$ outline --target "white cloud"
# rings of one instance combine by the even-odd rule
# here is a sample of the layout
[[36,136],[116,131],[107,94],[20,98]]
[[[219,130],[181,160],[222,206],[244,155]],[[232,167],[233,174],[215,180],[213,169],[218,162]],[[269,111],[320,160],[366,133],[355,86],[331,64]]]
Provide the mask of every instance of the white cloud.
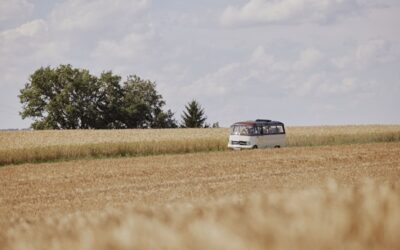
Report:
[[1,0],[0,3],[0,22],[7,22],[18,21],[23,19],[32,14],[34,8],[33,4],[26,0]]
[[306,70],[311,68],[320,62],[322,58],[322,54],[319,50],[312,48],[308,48],[310,49],[303,50],[300,55],[300,57],[298,61],[294,63],[293,68],[294,70],[301,71]]
[[39,32],[45,30],[47,25],[46,25],[45,21],[41,19],[36,19],[38,20],[33,20],[19,26],[14,29],[6,30],[0,33],[1,39],[3,40],[16,39],[19,37],[32,37],[38,33]]
[[149,4],[149,0],[116,0],[112,1],[104,0],[68,0],[55,7],[51,13],[51,19],[53,23],[55,23],[60,30],[74,31],[77,30],[102,29],[102,24],[107,26],[108,23],[115,23],[116,19],[128,17],[129,15],[132,21],[133,16],[130,16],[146,8]]
[[295,85],[292,88],[293,93],[299,96],[317,96],[322,97],[332,95],[347,95],[357,90],[361,91],[360,90],[360,86],[357,82],[357,79],[353,77],[349,77],[341,79],[339,78],[323,72],[314,74],[307,78],[300,81]]
[[244,84],[245,77],[242,73],[242,65],[239,63],[234,63],[225,65],[219,69],[215,72],[207,75],[199,79],[192,84],[184,87],[186,93],[192,93],[195,95],[200,96],[204,95],[209,96],[224,96],[230,92],[240,91]]
[[93,50],[92,55],[96,60],[101,59],[110,61],[119,60],[138,60],[134,57],[139,57],[145,53],[148,47],[149,42],[152,38],[152,35],[149,33],[142,34],[138,33],[130,33],[124,37],[120,40],[108,40],[100,41],[95,49]]
[[0,58],[4,59],[8,58],[7,62],[0,61],[0,65],[6,66],[6,64],[10,64],[16,55],[22,55],[29,56],[24,54],[31,49],[36,47],[38,39],[35,37],[41,37],[47,30],[47,26],[44,20],[38,19],[26,23],[14,29],[6,30],[0,33]]
[[254,91],[267,93],[266,98],[277,96],[319,96],[348,94],[360,88],[355,77],[344,75],[338,72],[328,72],[329,63],[328,59],[324,57],[322,52],[314,48],[306,48],[299,51],[297,59],[293,60],[290,58],[278,57],[268,54],[262,46],[258,46],[247,59],[239,62],[234,62],[223,66],[214,72],[206,75],[185,88],[185,92],[195,93],[199,96],[221,97],[239,94],[240,95],[251,95]]
[[349,54],[348,56],[345,56],[334,58],[333,57],[331,61],[334,66],[335,66],[339,69],[343,69],[352,64],[352,58]]
[[305,71],[311,69],[319,63],[323,58],[323,54],[317,49],[312,47],[304,49],[299,52],[298,58],[292,61],[288,60],[280,60],[276,59],[273,55],[266,53],[264,47],[258,46],[253,52],[247,64],[251,64],[252,69],[258,69],[261,71],[265,71],[267,70],[272,72],[287,71]]
[[360,44],[352,51],[347,55],[341,57],[333,58],[332,62],[336,67],[340,69],[344,69],[350,67],[360,70],[362,70],[372,66],[376,66],[380,64],[391,62],[398,58],[398,53],[393,48],[390,43],[382,39],[373,39]]
[[269,66],[273,65],[274,61],[274,57],[273,56],[266,53],[264,47],[262,46],[258,46],[252,53],[250,58],[250,62],[253,64],[255,64],[267,66],[267,65]]
[[[100,0],[68,0],[55,5],[49,14],[41,19],[32,20],[13,28],[0,32],[0,65],[2,72],[0,79],[0,85],[14,83],[23,84],[35,68],[50,65],[55,66],[60,64],[71,63],[77,67],[93,68],[100,72],[104,70],[117,67],[128,58],[135,57],[144,52],[151,36],[145,21],[140,19],[144,16],[141,11],[147,8],[150,0],[118,0],[114,1]],[[23,6],[24,1],[14,1],[14,5]],[[18,71],[25,72],[21,74],[14,74]],[[137,17],[142,21],[136,21]]]
[[262,46],[258,46],[246,61],[230,63],[221,67],[214,72],[206,75],[188,86],[185,86],[185,92],[194,93],[198,96],[224,96],[234,92],[240,92],[245,90],[245,88],[249,88],[251,84],[250,78],[261,78],[261,74],[264,74],[274,63],[274,58],[266,54],[265,50]]
[[350,93],[355,90],[356,90],[358,86],[357,79],[355,78],[349,77],[351,78],[345,78],[341,80],[338,84],[326,85],[322,85],[320,89],[326,93],[342,93],[346,94]]
[[228,26],[239,24],[266,23],[291,23],[314,22],[325,22],[334,19],[343,14],[355,11],[359,5],[358,1],[354,0],[250,0],[242,6],[228,6],[224,11],[221,17],[221,24]]
[[62,46],[53,42],[49,41],[48,26],[45,20],[40,19],[30,21],[13,29],[0,32],[0,66],[1,70],[0,79],[0,85],[4,86],[9,85],[22,86],[26,81],[29,75],[35,67],[44,66],[48,65],[50,60],[58,55],[63,51]]
[[371,40],[363,44],[362,44],[356,49],[355,56],[356,61],[359,66],[363,67],[372,63],[384,63],[390,61],[393,57],[391,56],[389,44],[385,40],[379,39],[375,39],[377,40]]

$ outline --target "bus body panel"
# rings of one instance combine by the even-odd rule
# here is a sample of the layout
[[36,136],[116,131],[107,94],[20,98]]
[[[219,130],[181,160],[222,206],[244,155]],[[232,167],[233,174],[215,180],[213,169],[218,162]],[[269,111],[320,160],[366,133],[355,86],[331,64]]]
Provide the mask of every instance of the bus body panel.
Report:
[[276,134],[272,135],[269,135],[265,136],[267,139],[266,147],[284,147],[285,145],[285,134]]
[[255,137],[253,136],[235,135],[230,135],[229,140],[228,147],[231,148],[253,148],[254,144],[256,141],[256,139],[252,137]]

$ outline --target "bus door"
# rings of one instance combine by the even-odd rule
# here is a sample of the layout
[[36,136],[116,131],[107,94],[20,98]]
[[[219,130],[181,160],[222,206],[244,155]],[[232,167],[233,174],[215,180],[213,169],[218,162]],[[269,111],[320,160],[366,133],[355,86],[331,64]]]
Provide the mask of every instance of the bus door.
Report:
[[268,147],[283,146],[284,142],[285,135],[284,134],[284,130],[282,125],[272,125],[268,126],[268,135],[266,136],[268,139],[268,144],[267,142]]
[[260,126],[259,129],[260,133],[258,137],[258,145],[260,148],[263,147],[267,147],[268,143],[268,135],[267,137],[268,131],[268,126]]

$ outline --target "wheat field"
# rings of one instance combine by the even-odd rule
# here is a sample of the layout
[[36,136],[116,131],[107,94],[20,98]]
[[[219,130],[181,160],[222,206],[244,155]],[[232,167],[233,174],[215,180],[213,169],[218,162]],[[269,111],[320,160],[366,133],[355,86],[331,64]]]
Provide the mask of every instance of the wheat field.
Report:
[[346,126],[307,126],[289,127],[288,130],[287,142],[288,146],[308,146],[333,145],[367,143],[378,142],[391,142],[400,141],[400,125],[348,125]]
[[324,189],[307,189],[299,191],[272,192],[254,195],[241,199],[233,199],[198,205],[173,205],[161,208],[128,208],[116,210],[110,209],[96,213],[77,213],[54,218],[47,218],[38,223],[22,222],[9,229],[2,244],[4,249],[130,249],[283,249],[399,249],[400,245],[399,231],[400,227],[400,191],[398,186],[394,187],[389,185],[366,182],[353,188],[337,187],[334,181],[328,183]]
[[[38,162],[59,161],[86,158],[97,158],[127,156],[137,156],[171,154],[216,151],[226,151],[229,133],[228,129],[221,128],[219,129],[190,129],[112,130],[74,130],[52,131],[22,131],[0,132],[0,165],[17,164],[32,162]],[[393,142],[400,141],[400,125],[370,125],[366,126],[325,126],[287,127],[287,146],[308,146],[331,145],[383,142]]]
[[102,159],[87,159],[64,162],[12,165],[0,167],[0,248],[13,250],[36,249],[267,249],[399,249],[400,209],[400,142],[385,143],[371,143],[240,151],[211,152]]

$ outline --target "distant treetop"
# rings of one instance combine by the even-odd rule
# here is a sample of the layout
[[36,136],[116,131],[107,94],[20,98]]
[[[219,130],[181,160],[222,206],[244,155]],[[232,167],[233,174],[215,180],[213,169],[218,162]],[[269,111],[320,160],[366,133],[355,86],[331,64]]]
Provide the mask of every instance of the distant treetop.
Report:
[[182,119],[182,127],[191,128],[196,128],[209,127],[205,122],[207,118],[205,115],[205,111],[204,110],[201,106],[196,100],[192,100],[192,101],[188,103],[185,107],[186,110],[183,112]]

